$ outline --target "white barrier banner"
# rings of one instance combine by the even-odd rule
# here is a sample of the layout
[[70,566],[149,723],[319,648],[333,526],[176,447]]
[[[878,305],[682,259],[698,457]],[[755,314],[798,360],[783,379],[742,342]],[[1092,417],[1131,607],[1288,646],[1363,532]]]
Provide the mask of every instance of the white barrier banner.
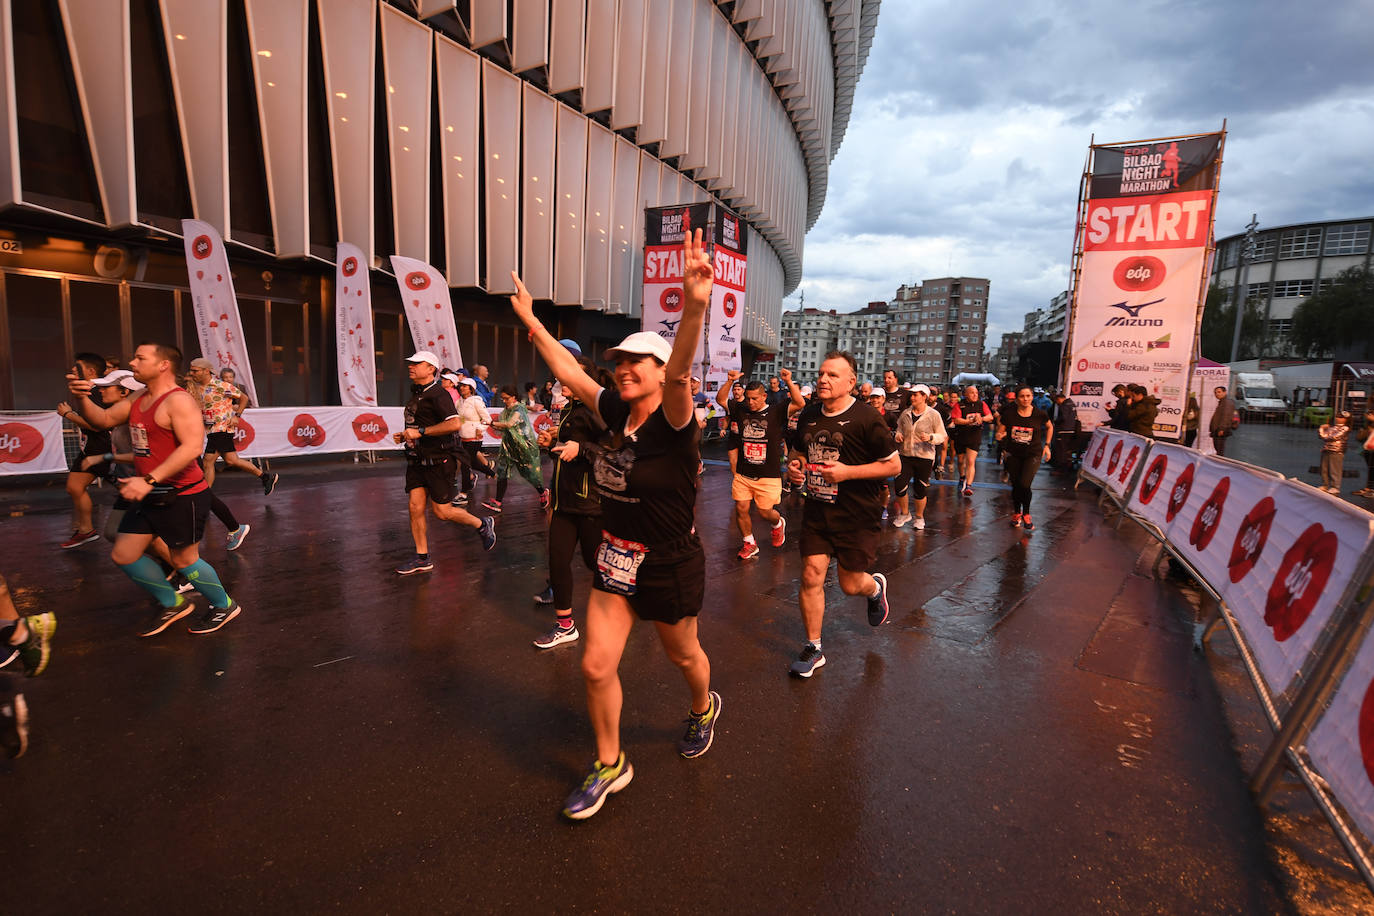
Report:
[[1327,783],[1330,790],[1367,838],[1374,837],[1374,640],[1366,637],[1326,711],[1317,722],[1305,743],[1312,763]]
[[[533,427],[537,433],[547,426],[557,426],[556,422],[551,414],[542,410],[527,410]],[[499,445],[502,437],[502,430],[487,426],[482,444],[483,449]],[[500,407],[487,408],[492,421],[498,420],[504,409]]]
[[1083,453],[1080,468],[1080,472],[1086,477],[1099,484],[1103,482],[1107,474],[1105,464],[1107,443],[1109,428],[1104,426],[1100,426],[1092,431],[1088,444]]
[[425,262],[392,254],[390,259],[399,287],[416,351],[427,350],[435,354],[443,364],[441,368],[456,369],[463,365],[447,281],[438,271]]
[[1178,513],[1190,492],[1200,457],[1195,450],[1168,443],[1155,442],[1152,446],[1138,485],[1127,504],[1126,510],[1163,533]]
[[341,403],[346,406],[364,407],[376,405],[375,354],[369,273],[361,248],[346,242],[339,242],[337,248],[335,298],[337,361],[338,379]]
[[226,367],[236,372],[235,384],[249,395],[250,403],[260,404],[256,391],[226,253],[218,232],[209,224],[202,221],[187,219],[182,221],[185,253],[198,338],[203,356],[213,363],[216,376]]
[[41,473],[66,472],[68,468],[63,445],[63,427],[61,418],[53,411],[0,415],[0,476]]
[[246,410],[240,420],[235,440],[238,453],[246,457],[276,457],[308,454],[401,449],[392,439],[392,434],[404,428],[404,410],[400,407],[349,407],[320,406],[314,407],[252,408]]
[[1355,578],[1359,563],[1374,536],[1374,521],[1368,513],[1306,485],[1286,481],[1275,482],[1269,495],[1235,503],[1236,535],[1218,544],[1226,558],[1226,575],[1216,586],[1239,623],[1267,683],[1277,692],[1287,688],[1308,660],[1331,616],[1345,597],[1346,587]]
[[1082,471],[1120,500],[1125,494],[1137,465],[1144,459],[1152,440],[1131,433],[1099,426],[1093,433],[1082,464]]

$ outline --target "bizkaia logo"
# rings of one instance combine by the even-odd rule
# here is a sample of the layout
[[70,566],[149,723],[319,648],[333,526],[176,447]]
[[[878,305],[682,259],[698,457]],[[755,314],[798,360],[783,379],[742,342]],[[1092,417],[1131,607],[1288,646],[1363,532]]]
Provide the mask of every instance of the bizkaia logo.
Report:
[[382,441],[390,431],[384,417],[374,413],[361,413],[352,420],[352,427],[358,440],[367,443],[376,443]]
[[345,259],[341,266],[342,273],[346,277],[351,277],[356,274],[358,267],[358,263],[355,257],[350,256]]
[[1081,357],[1077,364],[1077,371],[1082,372],[1097,370],[1110,370],[1114,368],[1113,363],[1099,362]]
[[1275,640],[1281,643],[1302,627],[1323,593],[1334,567],[1339,545],[1335,532],[1324,529],[1321,524],[1313,524],[1303,532],[1285,555],[1277,571],[1267,596],[1264,620],[1273,630]]
[[1130,291],[1146,291],[1154,289],[1161,285],[1166,275],[1165,265],[1160,259],[1149,256],[1134,256],[1121,260],[1113,271],[1113,280],[1119,289]]
[[428,275],[421,271],[414,271],[407,274],[404,281],[407,288],[416,291],[424,290],[430,286],[430,279]]
[[1158,454],[1148,467],[1141,482],[1139,490],[1139,500],[1142,505],[1149,505],[1159,488],[1167,471],[1168,463],[1167,454]]
[[667,313],[675,313],[681,311],[683,307],[683,291],[679,288],[671,287],[666,289],[661,293],[660,300],[660,306],[663,311]]
[[1104,437],[1100,442],[1095,452],[1092,463],[1094,468],[1099,468],[1103,459],[1107,442],[1107,441]]
[[726,293],[723,298],[722,305],[725,317],[733,319],[736,315],[738,310],[738,303],[734,293]]
[[293,446],[299,448],[315,447],[325,444],[325,432],[316,419],[307,412],[296,416],[288,430],[287,437]]
[[1171,522],[1187,502],[1193,485],[1196,465],[1190,463],[1179,476],[1171,490],[1166,515],[1166,523]]
[[1104,395],[1104,383],[1100,381],[1078,381],[1070,383],[1070,397],[1100,397]]
[[1198,551],[1204,551],[1212,540],[1220,524],[1230,484],[1230,476],[1222,478],[1200,509],[1190,531],[1189,543],[1195,546]]
[[1122,484],[1126,483],[1140,455],[1140,445],[1133,445],[1123,465],[1118,479]]
[[41,432],[29,424],[16,423],[0,423],[0,463],[24,464],[36,459],[41,455],[44,445],[44,438]]
[[238,422],[236,430],[234,434],[234,442],[236,451],[241,452],[251,445],[255,437],[255,430],[251,423],[241,417]]
[[1253,568],[1266,544],[1275,514],[1275,501],[1270,497],[1265,497],[1254,506],[1242,521],[1236,536],[1228,563],[1229,575],[1232,583],[1239,583]]
[[209,257],[212,253],[214,248],[213,243],[208,235],[203,234],[195,238],[192,242],[191,249],[193,257],[199,260],[203,260]]
[[1165,301],[1164,298],[1154,300],[1134,305],[1123,302],[1109,304],[1107,307],[1121,309],[1126,315],[1111,317],[1104,324],[1108,327],[1162,327],[1164,323],[1163,319],[1153,318],[1140,318],[1140,312],[1147,307]]
[[1113,367],[1118,371],[1131,372],[1148,372],[1152,371],[1152,367],[1145,365],[1122,362],[1116,362]]

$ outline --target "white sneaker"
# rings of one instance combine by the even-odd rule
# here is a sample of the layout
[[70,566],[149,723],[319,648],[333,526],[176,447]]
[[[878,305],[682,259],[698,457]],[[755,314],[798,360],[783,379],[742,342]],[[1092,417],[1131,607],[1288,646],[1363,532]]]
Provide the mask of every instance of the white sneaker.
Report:
[[924,530],[926,526],[925,519],[922,517],[913,518],[913,530]]
[[893,528],[902,528],[908,523],[912,521],[912,516],[908,514],[903,514],[896,516],[892,521]]

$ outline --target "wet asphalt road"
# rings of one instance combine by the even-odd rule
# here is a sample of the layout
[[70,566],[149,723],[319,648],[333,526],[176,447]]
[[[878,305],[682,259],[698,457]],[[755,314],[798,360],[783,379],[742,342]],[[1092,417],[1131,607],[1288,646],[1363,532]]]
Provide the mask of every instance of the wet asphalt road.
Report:
[[[713,749],[692,762],[674,750],[687,710],[687,691],[646,624],[636,627],[625,655],[622,739],[637,776],[590,821],[569,825],[557,812],[593,757],[576,645],[539,653],[529,643],[552,619],[529,598],[544,586],[544,527],[531,489],[515,480],[491,555],[467,531],[431,523],[432,573],[401,579],[390,571],[411,553],[399,464],[285,472],[272,498],[232,473],[217,488],[253,530],[242,550],[226,555],[222,528],[212,520],[204,552],[246,611],[220,634],[194,638],[178,627],[151,641],[133,636],[148,606],[98,544],[57,551],[69,528],[61,495],[0,491],[0,535],[0,563],[24,611],[55,609],[60,619],[50,672],[25,684],[36,722],[30,754],[0,770],[11,903],[27,912],[460,912],[905,912],[1014,913],[1281,912],[1290,908],[1243,779],[1208,662],[1189,650],[1192,611],[1173,587],[1149,577],[1145,537],[1130,524],[1114,532],[1090,495],[1043,471],[1037,481],[1037,531],[1027,537],[1009,528],[1006,489],[990,483],[965,500],[937,484],[924,532],[887,531],[875,567],[889,576],[893,619],[877,631],[867,626],[863,603],[829,587],[824,668],[807,682],[785,674],[804,638],[796,604],[799,561],[793,544],[739,564],[725,466],[709,465],[697,508],[709,569],[701,635],[724,706]],[[584,603],[589,577],[579,567],[576,604]]]

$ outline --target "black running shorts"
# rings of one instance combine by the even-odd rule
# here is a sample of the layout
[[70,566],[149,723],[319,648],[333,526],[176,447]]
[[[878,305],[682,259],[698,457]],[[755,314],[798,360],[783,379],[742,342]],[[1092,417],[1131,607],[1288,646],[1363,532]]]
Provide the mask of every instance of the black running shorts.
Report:
[[206,437],[205,454],[213,453],[222,455],[236,452],[236,445],[234,439],[234,434],[227,432],[209,432]]
[[432,459],[432,463],[426,464],[412,460],[407,461],[405,488],[407,493],[418,488],[425,489],[430,500],[436,503],[449,503],[455,495],[454,481],[455,463],[452,456],[445,455],[441,458]]
[[[704,550],[698,536],[694,533],[679,541],[664,547],[651,549],[638,568],[636,594],[627,598],[631,608],[639,619],[674,624],[685,618],[698,616],[704,600],[705,566]],[[607,588],[600,571],[596,569],[594,585],[600,591],[618,595],[616,590]]]
[[196,493],[178,495],[166,506],[156,507],[135,502],[120,521],[117,533],[152,534],[160,538],[172,549],[179,549],[199,542],[203,535],[206,522],[209,516],[212,499],[211,491],[207,488]]
[[880,521],[870,528],[850,529],[841,531],[828,528],[819,512],[808,511],[809,505],[804,507],[802,532],[798,540],[800,552],[803,557],[818,555],[834,556],[842,569],[852,572],[865,572],[871,567],[876,555],[881,536]]

